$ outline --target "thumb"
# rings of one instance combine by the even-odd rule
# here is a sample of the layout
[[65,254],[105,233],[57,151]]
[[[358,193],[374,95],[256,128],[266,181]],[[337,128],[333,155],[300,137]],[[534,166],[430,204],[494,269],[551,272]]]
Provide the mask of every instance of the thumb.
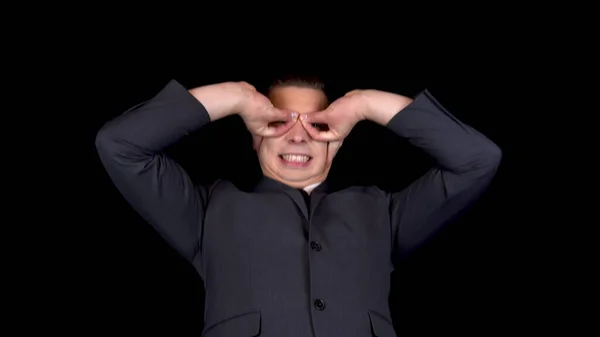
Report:
[[323,131],[319,130],[312,125],[317,124],[322,124],[320,123],[314,123],[316,122],[311,123],[304,119],[303,120],[301,115],[301,122],[304,128],[311,138],[318,141],[325,141],[323,142],[331,141],[335,140],[337,138],[333,132],[331,130],[327,131]]
[[263,139],[264,138],[259,136],[253,135],[252,134],[253,142],[253,149],[258,152],[260,148]]
[[328,124],[328,110],[323,110],[321,111],[320,111],[308,114],[303,114],[300,116],[301,120],[310,124],[316,123],[317,124]]
[[348,97],[353,96],[359,94],[360,94],[365,91],[360,89],[357,89],[350,91],[345,94],[344,96]]
[[327,154],[327,161],[328,165],[332,164],[334,158],[341,147],[343,142],[344,141],[333,141],[328,143]]
[[286,122],[295,121],[298,117],[298,113],[289,110],[276,108],[275,107],[271,107],[268,111],[268,117],[269,122]]
[[[296,112],[274,108],[271,108],[266,118],[267,123],[267,128],[262,131],[260,135],[264,137],[278,137],[288,132],[294,125],[297,119],[298,115]],[[273,126],[271,124],[273,123],[277,123]],[[278,124],[278,122],[282,122],[282,124]]]

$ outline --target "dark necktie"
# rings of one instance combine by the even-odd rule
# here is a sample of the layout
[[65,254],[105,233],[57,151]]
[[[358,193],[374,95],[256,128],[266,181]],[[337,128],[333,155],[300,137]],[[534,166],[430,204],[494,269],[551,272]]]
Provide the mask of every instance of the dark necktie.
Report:
[[299,193],[300,192],[304,199],[308,210],[309,208],[310,210],[310,196],[306,191],[302,189],[298,189]]

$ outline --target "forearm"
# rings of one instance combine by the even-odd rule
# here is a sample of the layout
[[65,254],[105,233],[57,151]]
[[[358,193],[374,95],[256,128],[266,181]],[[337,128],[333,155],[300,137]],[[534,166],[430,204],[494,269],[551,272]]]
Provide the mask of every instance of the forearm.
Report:
[[239,113],[240,107],[243,103],[244,96],[246,92],[241,84],[237,82],[227,82],[225,83],[221,83],[199,87],[189,90],[189,93],[204,106],[209,116],[211,121],[215,121],[233,114]]
[[110,140],[114,143],[133,147],[147,154],[159,152],[208,123],[235,113],[240,95],[236,92],[235,83],[225,83],[205,86],[196,88],[189,91],[176,81],[171,81],[154,97],[147,102],[125,113],[106,124],[99,132],[98,137],[102,140]]
[[367,105],[368,107],[363,117],[366,119],[386,127],[392,119],[401,111],[411,104],[414,101],[411,98],[387,92],[383,92],[379,91],[377,96],[373,97],[366,96],[369,100]]
[[501,155],[500,149],[489,139],[469,126],[461,122],[442,107],[429,92],[425,91],[419,95],[402,109],[395,113],[390,110],[386,116],[394,115],[385,126],[400,136],[407,139],[411,144],[422,149],[436,160],[440,167],[456,173],[466,172],[484,168],[494,170],[499,163]]

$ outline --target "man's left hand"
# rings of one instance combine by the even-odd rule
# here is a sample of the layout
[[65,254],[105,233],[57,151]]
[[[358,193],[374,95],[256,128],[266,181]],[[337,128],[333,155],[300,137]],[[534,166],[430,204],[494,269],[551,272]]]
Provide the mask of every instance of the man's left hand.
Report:
[[310,136],[315,140],[324,141],[342,141],[350,132],[357,123],[362,120],[370,120],[384,126],[400,111],[412,102],[411,98],[387,92],[375,90],[353,90],[332,103],[325,110],[300,116],[301,120]]

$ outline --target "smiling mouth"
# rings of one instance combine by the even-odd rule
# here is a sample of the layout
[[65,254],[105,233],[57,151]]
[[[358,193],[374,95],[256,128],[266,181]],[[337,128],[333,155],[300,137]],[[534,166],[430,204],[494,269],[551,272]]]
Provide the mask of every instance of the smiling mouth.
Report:
[[292,163],[301,164],[308,163],[312,158],[311,156],[299,154],[283,154],[279,155],[279,158],[288,163]]

